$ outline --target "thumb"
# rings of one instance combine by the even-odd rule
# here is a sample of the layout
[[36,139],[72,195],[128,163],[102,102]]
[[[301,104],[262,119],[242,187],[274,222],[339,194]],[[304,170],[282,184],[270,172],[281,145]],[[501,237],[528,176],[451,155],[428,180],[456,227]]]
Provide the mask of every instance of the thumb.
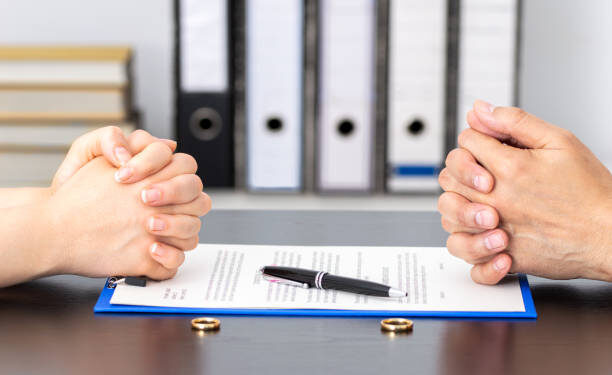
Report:
[[562,136],[567,131],[542,120],[533,115],[526,112],[519,108],[513,107],[495,107],[488,103],[481,100],[476,100],[474,104],[474,110],[468,114],[468,124],[474,129],[480,132],[494,137],[502,141],[519,147],[536,149],[549,148],[555,148],[561,146]]
[[77,172],[83,166],[93,159],[99,156],[104,156],[106,160],[116,167],[120,167],[129,161],[132,157],[129,149],[127,140],[121,129],[115,126],[107,126],[87,133],[78,138],[72,145],[65,158],[55,175],[52,184],[53,188],[61,185]]

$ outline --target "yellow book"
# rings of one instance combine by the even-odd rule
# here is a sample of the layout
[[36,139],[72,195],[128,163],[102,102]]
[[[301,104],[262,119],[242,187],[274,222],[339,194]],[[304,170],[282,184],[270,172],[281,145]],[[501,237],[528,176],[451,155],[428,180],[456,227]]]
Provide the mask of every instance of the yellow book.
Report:
[[57,121],[82,120],[92,121],[107,120],[114,120],[118,121],[126,119],[130,112],[128,97],[126,91],[122,89],[51,89],[46,88],[32,89],[6,89],[0,88],[0,121],[38,121],[46,119]]
[[68,47],[0,46],[0,88],[10,89],[27,87],[35,89],[43,87],[75,88],[90,88],[101,87],[124,88],[129,86],[130,80],[130,73],[131,51],[129,47]]
[[28,60],[60,60],[64,61],[69,60],[92,61],[120,61],[127,62],[131,57],[131,49],[126,46],[6,46],[0,46],[0,60],[15,60],[19,61]]

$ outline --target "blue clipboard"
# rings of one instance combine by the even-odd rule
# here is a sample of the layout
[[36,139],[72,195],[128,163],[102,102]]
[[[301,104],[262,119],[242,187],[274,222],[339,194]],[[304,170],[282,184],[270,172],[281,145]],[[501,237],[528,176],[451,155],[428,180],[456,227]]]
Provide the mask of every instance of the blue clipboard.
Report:
[[308,309],[248,309],[226,308],[187,308],[129,305],[111,304],[110,301],[115,289],[109,287],[107,282],[94,308],[95,313],[149,313],[184,314],[231,315],[289,316],[329,316],[352,317],[373,317],[394,316],[423,317],[466,318],[517,318],[536,319],[537,315],[528,282],[527,277],[522,274],[518,276],[525,308],[525,312],[465,311],[416,311],[356,310]]

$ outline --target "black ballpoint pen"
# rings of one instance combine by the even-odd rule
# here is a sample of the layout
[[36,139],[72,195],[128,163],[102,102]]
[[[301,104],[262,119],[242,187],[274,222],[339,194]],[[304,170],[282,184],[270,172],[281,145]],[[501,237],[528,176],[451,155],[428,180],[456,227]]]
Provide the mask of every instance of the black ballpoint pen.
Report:
[[332,275],[326,272],[310,270],[298,268],[274,266],[267,266],[259,269],[263,276],[269,281],[276,282],[306,288],[331,289],[354,293],[374,296],[399,298],[400,297],[406,297],[407,293],[395,288],[382,284],[364,280]]

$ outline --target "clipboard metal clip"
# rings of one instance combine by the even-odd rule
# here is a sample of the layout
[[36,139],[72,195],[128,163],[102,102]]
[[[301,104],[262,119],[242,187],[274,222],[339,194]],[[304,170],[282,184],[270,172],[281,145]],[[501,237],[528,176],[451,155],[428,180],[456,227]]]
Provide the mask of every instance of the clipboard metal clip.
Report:
[[265,274],[261,269],[260,272],[264,280],[274,283],[293,286],[302,288],[307,289],[310,287],[308,283],[302,283],[295,281],[281,278],[272,276]]
[[113,276],[108,279],[107,284],[107,288],[111,289],[115,289],[117,285],[122,284],[141,287],[146,287],[146,278],[142,277],[133,277]]

